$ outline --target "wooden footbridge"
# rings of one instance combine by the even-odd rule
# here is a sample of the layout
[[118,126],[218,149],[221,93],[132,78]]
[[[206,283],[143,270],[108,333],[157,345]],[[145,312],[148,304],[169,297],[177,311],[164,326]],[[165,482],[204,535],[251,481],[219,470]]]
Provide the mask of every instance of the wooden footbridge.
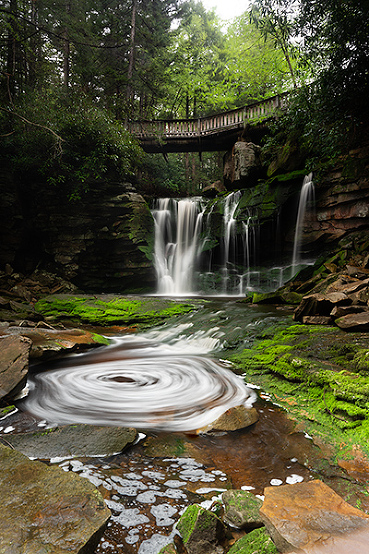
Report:
[[287,106],[288,93],[284,93],[262,101],[215,115],[193,119],[149,120],[133,121],[129,122],[128,127],[131,133],[136,136],[144,150],[149,153],[192,152],[219,151],[231,148],[238,139],[242,137],[254,141],[256,136],[264,133],[267,119],[278,117]]

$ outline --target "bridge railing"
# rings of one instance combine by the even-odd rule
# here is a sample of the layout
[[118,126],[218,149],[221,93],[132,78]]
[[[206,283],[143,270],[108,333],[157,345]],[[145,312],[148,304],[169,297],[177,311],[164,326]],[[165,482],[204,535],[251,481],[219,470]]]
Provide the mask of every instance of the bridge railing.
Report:
[[166,120],[160,119],[152,120],[130,121],[128,127],[131,133],[142,139],[176,137],[191,137],[202,136],[213,133],[219,130],[243,126],[249,121],[267,118],[287,106],[289,93],[283,93],[259,102],[248,105],[244,107],[231,110],[210,116],[193,119],[178,119]]

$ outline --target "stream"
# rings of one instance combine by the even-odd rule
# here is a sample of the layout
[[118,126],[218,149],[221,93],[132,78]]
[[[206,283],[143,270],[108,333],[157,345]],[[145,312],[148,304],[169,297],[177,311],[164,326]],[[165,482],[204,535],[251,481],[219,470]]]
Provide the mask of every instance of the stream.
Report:
[[[125,452],[108,458],[98,457],[87,459],[52,459],[47,462],[77,473],[98,487],[113,515],[94,554],[155,554],[174,537],[176,521],[187,506],[195,502],[209,508],[226,488],[239,488],[250,491],[261,497],[265,486],[299,482],[313,478],[311,467],[306,466],[305,459],[314,459],[316,447],[307,435],[296,431],[282,410],[243,376],[235,374],[230,363],[221,358],[227,353],[245,348],[268,327],[285,322],[290,324],[291,316],[272,307],[262,308],[227,299],[203,300],[197,311],[175,319],[151,330],[127,335],[110,335],[111,345],[87,353],[70,355],[59,361],[40,364],[34,367],[29,382],[29,395],[19,403],[20,412],[7,418],[7,429],[1,432],[16,433],[58,424],[79,423],[132,426],[139,430],[139,442]],[[256,407],[260,420],[250,427],[239,431],[195,435],[193,431],[212,421],[228,408],[242,403]]]

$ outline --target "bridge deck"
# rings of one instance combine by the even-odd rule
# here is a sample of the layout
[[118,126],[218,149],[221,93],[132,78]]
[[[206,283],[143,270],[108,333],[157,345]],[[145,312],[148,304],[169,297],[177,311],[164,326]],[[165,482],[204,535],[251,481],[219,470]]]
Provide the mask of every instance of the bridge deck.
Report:
[[228,148],[246,127],[248,123],[261,122],[266,119],[277,115],[286,107],[288,93],[284,93],[250,105],[211,116],[194,119],[154,120],[131,121],[129,125],[130,132],[136,136],[144,150],[151,153],[164,152],[214,151]]

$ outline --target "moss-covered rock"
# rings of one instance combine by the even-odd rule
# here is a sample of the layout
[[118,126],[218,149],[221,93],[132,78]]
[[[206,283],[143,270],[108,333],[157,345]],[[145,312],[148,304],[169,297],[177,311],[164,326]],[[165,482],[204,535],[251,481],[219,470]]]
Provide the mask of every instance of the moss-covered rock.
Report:
[[38,301],[35,308],[39,314],[54,321],[59,320],[67,320],[80,323],[103,326],[115,324],[130,324],[151,325],[162,321],[166,318],[189,312],[195,309],[195,304],[182,303],[162,298],[146,297],[124,297],[116,295],[101,295],[97,296],[79,295],[50,295]]
[[251,529],[263,526],[260,517],[259,510],[262,505],[262,501],[250,492],[242,490],[236,490],[232,489],[223,493],[222,498],[224,506],[224,520],[232,526],[241,529]]
[[[342,456],[345,449],[350,450],[355,443],[361,445],[364,452],[369,453],[368,443],[369,429],[369,379],[366,372],[369,337],[362,333],[348,335],[334,327],[293,325],[269,330],[249,348],[231,357],[238,368],[246,374],[246,380],[251,380],[272,394],[277,402],[288,409],[291,416],[299,421],[303,421],[310,434],[321,437],[340,448]],[[291,397],[295,399],[291,404]]]
[[268,534],[265,529],[257,529],[247,534],[237,541],[231,548],[227,554],[276,554],[279,552]]
[[221,520],[212,512],[196,504],[189,506],[181,517],[177,525],[177,529],[180,533],[184,544],[189,554],[215,554],[218,550],[219,545],[223,544],[225,537],[225,527]]

